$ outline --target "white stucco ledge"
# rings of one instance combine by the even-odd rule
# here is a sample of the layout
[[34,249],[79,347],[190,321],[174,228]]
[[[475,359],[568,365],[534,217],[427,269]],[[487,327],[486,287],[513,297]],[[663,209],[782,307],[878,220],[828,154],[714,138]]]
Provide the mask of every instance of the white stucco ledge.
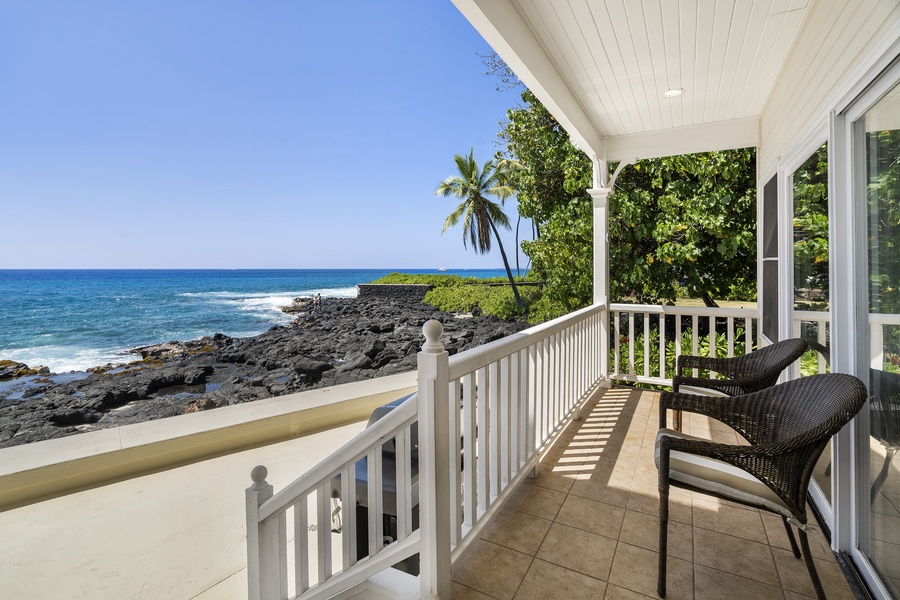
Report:
[[324,388],[169,418],[92,432],[0,450],[0,512],[51,498],[220,456],[296,438],[367,419],[374,408],[415,391],[417,372],[411,372]]

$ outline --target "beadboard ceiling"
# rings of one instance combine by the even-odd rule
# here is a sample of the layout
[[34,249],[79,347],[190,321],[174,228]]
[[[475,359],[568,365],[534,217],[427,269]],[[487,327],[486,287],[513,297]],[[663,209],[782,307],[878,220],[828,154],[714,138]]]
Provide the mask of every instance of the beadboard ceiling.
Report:
[[[634,155],[638,158],[667,153],[757,144],[759,115],[798,30],[810,0],[453,0],[457,7],[569,131],[574,142],[591,155],[614,160]],[[669,89],[683,89],[683,94],[672,99],[662,95]]]

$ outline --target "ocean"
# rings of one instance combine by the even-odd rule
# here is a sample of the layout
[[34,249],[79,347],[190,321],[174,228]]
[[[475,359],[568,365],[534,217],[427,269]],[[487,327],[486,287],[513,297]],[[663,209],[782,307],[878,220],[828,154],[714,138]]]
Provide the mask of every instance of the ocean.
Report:
[[[77,371],[104,364],[135,360],[128,348],[177,340],[189,340],[220,333],[235,337],[245,337],[259,334],[276,325],[289,323],[293,317],[279,310],[298,296],[356,297],[356,284],[367,283],[391,272],[439,273],[435,270],[376,269],[304,270],[0,270],[0,360],[12,360],[33,366],[48,366],[53,373]],[[474,270],[447,270],[442,273],[482,278],[504,276],[504,269]]]

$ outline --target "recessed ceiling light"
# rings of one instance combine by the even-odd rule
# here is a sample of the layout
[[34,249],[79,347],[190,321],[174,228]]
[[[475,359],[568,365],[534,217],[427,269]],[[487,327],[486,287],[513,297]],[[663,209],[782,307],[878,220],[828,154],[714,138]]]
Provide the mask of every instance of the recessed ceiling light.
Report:
[[684,90],[680,88],[672,88],[663,93],[664,96],[668,98],[673,98],[681,95]]

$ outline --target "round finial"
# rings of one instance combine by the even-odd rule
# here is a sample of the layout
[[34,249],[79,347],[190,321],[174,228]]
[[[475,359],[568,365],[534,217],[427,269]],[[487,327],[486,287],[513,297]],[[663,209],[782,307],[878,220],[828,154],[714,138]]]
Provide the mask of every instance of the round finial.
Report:
[[427,339],[421,350],[427,353],[438,354],[444,351],[444,347],[440,342],[440,338],[443,332],[443,327],[439,320],[432,319],[423,324],[423,335]]
[[266,466],[259,465],[252,469],[251,474],[251,478],[253,482],[251,489],[259,491],[268,485],[266,479],[268,472]]

